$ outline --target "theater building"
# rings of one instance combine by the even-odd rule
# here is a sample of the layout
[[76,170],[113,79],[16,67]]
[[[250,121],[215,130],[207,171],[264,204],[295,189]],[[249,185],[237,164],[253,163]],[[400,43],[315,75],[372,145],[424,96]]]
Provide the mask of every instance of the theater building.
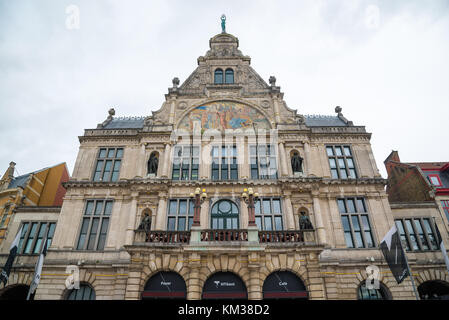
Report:
[[[371,133],[345,118],[340,107],[335,107],[335,115],[302,115],[308,111],[289,107],[274,76],[266,83],[251,66],[251,58],[240,51],[238,38],[224,31],[209,40],[210,49],[198,59],[198,66],[182,84],[175,77],[160,109],[142,117],[115,117],[115,109],[110,109],[107,119],[79,137],[80,146],[72,177],[65,185],[67,190],[35,299],[144,299],[167,298],[206,299],[228,298],[241,299],[360,299],[365,298],[414,299],[410,277],[398,286],[381,255],[379,244],[394,222],[385,187],[386,181],[379,173],[370,144]],[[449,282],[439,250],[430,250],[411,257],[410,263],[417,278]],[[379,290],[367,290],[364,285],[367,265],[379,266]],[[80,289],[66,289],[67,274],[74,274],[67,265],[75,265],[79,271]]]

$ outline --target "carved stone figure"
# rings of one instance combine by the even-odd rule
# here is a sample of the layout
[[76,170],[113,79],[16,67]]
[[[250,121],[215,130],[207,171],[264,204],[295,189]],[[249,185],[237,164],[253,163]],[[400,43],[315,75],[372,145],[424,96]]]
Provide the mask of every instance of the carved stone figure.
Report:
[[299,218],[299,225],[301,230],[304,230],[313,229],[313,227],[308,215],[307,216],[306,212],[301,212],[301,214]]
[[145,214],[139,225],[138,230],[142,230],[146,232],[149,232],[151,228],[151,216],[146,213]]
[[157,154],[153,152],[150,156],[150,158],[148,162],[148,174],[157,174],[158,166],[158,159]]
[[291,160],[292,170],[294,173],[297,172],[302,172],[302,166],[303,158],[301,157],[300,156],[298,152],[295,152],[292,157]]

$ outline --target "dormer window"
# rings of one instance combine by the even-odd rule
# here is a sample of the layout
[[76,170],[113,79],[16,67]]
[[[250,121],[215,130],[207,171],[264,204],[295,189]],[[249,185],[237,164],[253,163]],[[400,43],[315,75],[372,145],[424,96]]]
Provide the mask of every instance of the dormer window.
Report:
[[428,178],[433,186],[438,187],[442,187],[442,184],[440,178],[437,174],[431,174],[427,176],[429,177]]
[[228,84],[233,84],[234,82],[234,71],[232,69],[228,68],[227,70],[226,68],[225,75],[225,83]]
[[221,69],[216,69],[214,75],[214,83],[217,84],[223,84],[223,70]]

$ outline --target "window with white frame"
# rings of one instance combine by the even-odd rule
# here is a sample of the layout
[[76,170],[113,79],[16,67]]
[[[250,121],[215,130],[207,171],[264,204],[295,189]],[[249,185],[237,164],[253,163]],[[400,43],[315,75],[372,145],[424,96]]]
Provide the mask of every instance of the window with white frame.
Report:
[[82,220],[77,246],[77,250],[103,250],[105,246],[110,217],[112,212],[113,200],[96,199],[94,200],[87,200],[86,203]]
[[375,246],[372,233],[372,230],[365,201],[365,199],[360,197],[355,198],[349,197],[351,198],[344,198],[336,199],[341,217],[345,240],[348,248],[371,248]]

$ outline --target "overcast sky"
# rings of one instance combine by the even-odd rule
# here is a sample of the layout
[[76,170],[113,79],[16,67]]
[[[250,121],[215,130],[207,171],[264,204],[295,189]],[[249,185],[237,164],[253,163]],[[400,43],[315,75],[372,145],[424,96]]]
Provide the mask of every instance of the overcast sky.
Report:
[[[449,0],[392,1],[388,0],[352,1],[260,1],[88,1],[0,0],[0,174],[4,173],[10,161],[15,161],[19,175],[66,161],[71,175],[79,146],[78,138],[85,128],[93,128],[106,119],[108,109],[114,106],[117,116],[145,116],[161,107],[173,77],[177,76],[183,82],[197,66],[197,58],[208,50],[210,38],[221,32],[220,17],[223,12],[227,17],[227,32],[238,37],[241,51],[252,58],[252,66],[267,82],[271,74],[275,76],[288,106],[303,114],[334,114],[335,105],[341,106],[345,117],[372,133],[372,146],[381,174],[386,177],[383,161],[393,149],[399,151],[402,162],[449,161],[448,132],[449,106]],[[79,9],[79,29],[74,19]]]

